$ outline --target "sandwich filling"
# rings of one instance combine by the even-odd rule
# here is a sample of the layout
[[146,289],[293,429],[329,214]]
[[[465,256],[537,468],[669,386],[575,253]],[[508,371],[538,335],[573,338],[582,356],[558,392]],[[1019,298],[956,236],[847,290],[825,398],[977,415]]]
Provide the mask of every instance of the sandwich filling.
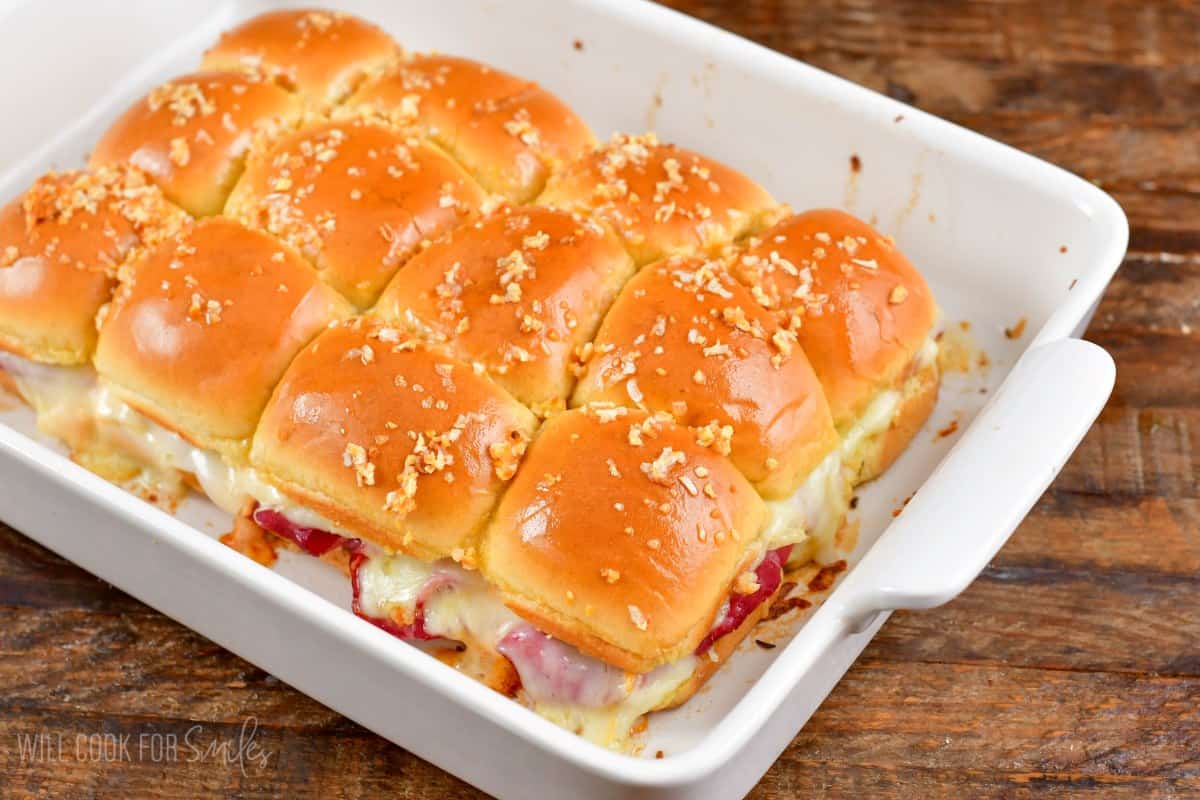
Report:
[[90,396],[96,384],[96,373],[90,365],[72,366],[44,364],[0,350],[0,367],[11,379],[21,397],[35,412],[40,430],[65,442],[73,449],[83,448],[88,443],[92,430]]
[[[748,593],[731,592],[695,653],[644,674],[629,674],[541,631],[509,609],[496,591],[477,574],[448,559],[430,563],[373,546],[290,499],[247,466],[235,466],[217,452],[196,446],[128,405],[88,367],[53,367],[0,353],[0,366],[12,375],[23,396],[38,413],[40,426],[66,439],[65,428],[87,423],[104,445],[139,462],[145,479],[163,490],[182,492],[188,475],[218,507],[239,515],[251,501],[257,505],[252,517],[258,525],[317,558],[342,548],[349,556],[353,612],[398,638],[435,647],[455,646],[475,651],[476,661],[505,659],[517,673],[521,699],[544,717],[591,740],[612,747],[622,747],[641,716],[669,705],[707,657],[715,659],[714,645],[762,607],[779,589],[790,554],[812,553],[812,538],[821,554],[832,554],[833,536],[845,512],[849,492],[842,464],[846,446],[826,457],[791,499],[771,503],[774,520],[761,539],[764,553],[750,570],[755,578]],[[858,423],[885,429],[892,416],[885,410]]]
[[862,464],[871,461],[882,444],[883,436],[892,426],[904,403],[912,393],[920,388],[920,383],[914,379],[926,369],[937,362],[938,348],[936,334],[931,332],[917,352],[907,373],[908,377],[896,385],[878,392],[852,426],[840,432],[842,438],[841,453],[843,462],[853,474],[857,473]]
[[478,575],[447,559],[429,563],[401,554],[390,554],[373,545],[296,523],[276,509],[261,506],[252,515],[258,525],[294,543],[313,556],[323,555],[340,546],[349,551],[354,613],[395,636],[413,642],[455,643],[506,659],[519,675],[520,697],[539,714],[600,744],[620,747],[639,718],[652,710],[670,705],[677,691],[693,677],[702,658],[711,657],[712,647],[720,638],[736,630],[780,588],[791,545],[767,551],[753,569],[757,588],[746,594],[731,594],[719,611],[712,627],[692,655],[640,675],[618,669],[544,633],[507,608],[496,591]]

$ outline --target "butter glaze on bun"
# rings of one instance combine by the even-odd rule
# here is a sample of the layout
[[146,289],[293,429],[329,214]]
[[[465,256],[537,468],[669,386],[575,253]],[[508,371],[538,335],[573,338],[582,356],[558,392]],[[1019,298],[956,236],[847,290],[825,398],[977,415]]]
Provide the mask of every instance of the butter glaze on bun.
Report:
[[179,231],[187,216],[164,199],[160,191],[135,167],[115,166],[89,171],[50,173],[37,179],[25,194],[0,210],[0,347],[23,357],[48,364],[77,365],[89,363],[97,342],[96,316],[116,286],[118,268],[138,252]]
[[815,210],[791,216],[750,242],[742,255],[734,260],[733,273],[749,287],[764,306],[778,312],[784,324],[793,329],[825,387],[836,424],[843,426],[855,419],[880,388],[894,384],[930,334],[938,316],[935,303],[925,280],[889,238],[849,214],[833,210]]
[[699,258],[664,260],[646,267],[624,287],[588,352],[590,359],[572,400],[574,406],[600,401],[668,413],[684,424],[703,429],[767,498],[776,499],[790,496],[820,462],[838,446],[838,438],[822,389],[794,335],[783,329],[717,262]]
[[450,556],[470,567],[476,558],[474,540],[519,463],[537,424],[534,415],[471,367],[375,319],[359,318],[331,327],[302,352],[279,385],[255,435],[251,464],[265,477],[298,502],[380,546],[428,560]]
[[121,283],[101,328],[95,363],[102,379],[128,404],[198,447],[219,451],[236,461],[244,461],[252,435],[275,385],[298,352],[330,322],[352,311],[344,299],[324,284],[298,254],[266,235],[246,228],[224,217],[200,221],[184,232],[165,241],[123,270]]
[[637,136],[616,133],[611,140],[572,163],[551,177],[538,203],[581,213],[590,213],[612,226],[621,236],[639,266],[673,255],[713,251],[741,237],[767,227],[779,213],[779,207],[765,189],[744,175],[716,161],[659,140],[652,134]]
[[203,68],[209,70],[247,70],[262,73],[290,92],[296,92],[310,107],[323,108],[340,102],[365,80],[384,71],[399,59],[401,51],[396,42],[378,27],[355,16],[337,11],[293,9],[268,12],[254,17],[222,34],[218,42],[204,54]]
[[414,126],[453,155],[488,191],[518,203],[531,201],[540,192],[552,170],[587,151],[596,141],[587,126],[567,105],[535,83],[472,60],[452,56],[429,54],[416,56],[364,87],[347,103],[363,112],[379,114],[402,126]]
[[444,341],[460,359],[482,366],[494,380],[541,415],[564,409],[574,381],[572,358],[577,348],[593,339],[601,319],[635,268],[617,238],[598,223],[552,209],[506,206],[485,218],[461,228],[412,259],[394,278],[376,308],[376,313],[435,340]]
[[905,395],[891,433],[888,458],[869,457],[879,463],[858,473],[860,482],[876,475],[901,451],[932,409],[938,387],[937,365],[917,364],[916,358],[933,332],[939,314],[925,280],[889,238],[857,218],[837,210],[816,210],[790,216],[754,239],[732,261],[732,272],[749,288],[762,305],[776,313],[781,323],[795,333],[825,390],[836,425],[843,432],[853,426],[879,392],[895,388]]
[[161,187],[167,198],[195,216],[218,215],[242,170],[245,157],[256,137],[274,135],[299,124],[300,103],[282,88],[258,76],[241,73],[208,71],[182,76],[157,87],[133,105],[107,130],[96,146],[88,163],[93,167],[116,163],[130,163],[144,170]]
[[760,554],[757,539],[768,517],[765,504],[732,464],[713,450],[697,444],[696,432],[645,412],[617,407],[591,407],[566,411],[547,420],[500,505],[484,539],[481,564],[485,576],[503,592],[506,603],[540,629],[604,661],[639,674],[691,654],[709,630],[735,579]]
[[255,152],[227,204],[226,214],[279,237],[309,259],[324,280],[361,309],[372,305],[389,279],[420,247],[475,215],[485,199],[484,191],[458,165],[437,148],[381,124],[360,120],[320,123],[288,135],[263,152]]

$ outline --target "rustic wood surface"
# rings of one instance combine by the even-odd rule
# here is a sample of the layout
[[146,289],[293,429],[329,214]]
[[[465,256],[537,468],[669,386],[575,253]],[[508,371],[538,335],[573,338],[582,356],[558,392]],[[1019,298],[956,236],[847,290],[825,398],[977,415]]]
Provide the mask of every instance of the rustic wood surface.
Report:
[[[1200,27],[1200,3],[1177,0],[899,0],[671,0],[681,10],[978,130],[1091,178],[1121,201],[1134,225],[1130,252],[1088,334],[1118,361],[1118,384],[1111,403],[1068,467],[996,560],[963,596],[939,611],[896,615],[751,796],[761,800],[798,797],[1200,797],[1200,475],[1193,452],[1200,452]],[[0,795],[52,797],[469,798],[480,793],[343,718],[0,525]],[[206,742],[235,736],[247,716],[258,718],[258,740],[273,753],[269,769],[133,758],[106,765],[74,759],[74,734],[164,733]],[[22,763],[16,737],[41,730],[62,735],[68,744],[60,762]]]

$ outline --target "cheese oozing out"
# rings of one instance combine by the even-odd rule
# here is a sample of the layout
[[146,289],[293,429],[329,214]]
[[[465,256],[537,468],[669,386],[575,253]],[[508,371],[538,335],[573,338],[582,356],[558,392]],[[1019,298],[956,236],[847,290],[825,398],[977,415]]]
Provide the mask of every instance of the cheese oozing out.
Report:
[[90,366],[62,366],[42,364],[0,351],[0,366],[11,376],[24,400],[36,411],[39,427],[74,448],[111,448],[137,461],[144,469],[143,480],[169,492],[180,484],[183,473],[190,473],[213,503],[226,512],[237,515],[251,499],[281,510],[298,523],[348,536],[330,521],[293,502],[257,474],[251,467],[232,465],[218,453],[192,445],[181,436],[156,423],[120,399],[114,391],[101,380]]
[[[237,515],[252,501],[283,516],[292,524],[335,534],[355,543],[358,554],[354,575],[356,612],[373,621],[419,618],[420,638],[437,638],[473,644],[509,659],[520,677],[525,700],[538,714],[593,741],[612,747],[622,747],[639,717],[667,703],[695,673],[702,651],[642,675],[623,672],[541,632],[507,608],[493,588],[477,575],[448,560],[428,563],[362,542],[321,516],[289,499],[249,467],[231,465],[221,454],[195,446],[132,408],[97,378],[91,367],[62,367],[40,364],[0,352],[0,364],[12,377],[23,397],[37,411],[40,428],[71,443],[82,427],[97,426],[103,439],[139,460],[165,483],[189,472],[216,506]],[[773,521],[761,539],[763,554],[797,544],[796,554],[828,561],[835,556],[834,538],[850,499],[850,483],[845,466],[874,444],[891,424],[904,397],[899,389],[880,391],[854,426],[843,434],[841,447],[828,455],[790,499],[770,502]],[[937,356],[937,342],[930,336],[916,358],[921,367]],[[722,624],[723,610],[713,628]]]
[[667,702],[695,672],[697,657],[689,656],[642,676],[617,669],[537,630],[505,606],[497,592],[478,575],[448,560],[428,563],[400,554],[376,554],[357,566],[358,607],[361,615],[376,619],[419,619],[421,638],[435,637],[465,643],[508,658],[520,677],[525,700],[538,714],[597,743],[619,748],[627,739],[634,724],[642,716]]
[[840,449],[835,449],[826,456],[791,497],[781,500],[766,501],[771,513],[771,521],[764,535],[765,548],[769,550],[791,545],[805,545],[794,550],[795,560],[806,561],[814,557],[820,560],[832,560],[835,556],[835,538],[848,510],[851,487],[845,470]]
[[[908,392],[918,387],[911,379],[898,387],[884,389],[875,396],[852,426],[843,432],[841,450],[843,462],[848,465],[860,464],[872,457],[876,449],[882,445],[882,435],[888,431],[900,410]],[[938,347],[936,333],[931,333],[922,344],[914,359],[914,375],[937,361]]]
[[96,372],[90,365],[74,366],[43,364],[0,350],[0,366],[11,378],[21,397],[36,412],[38,427],[46,434],[60,439],[73,449],[84,447],[89,442],[92,430],[91,397],[96,385]]

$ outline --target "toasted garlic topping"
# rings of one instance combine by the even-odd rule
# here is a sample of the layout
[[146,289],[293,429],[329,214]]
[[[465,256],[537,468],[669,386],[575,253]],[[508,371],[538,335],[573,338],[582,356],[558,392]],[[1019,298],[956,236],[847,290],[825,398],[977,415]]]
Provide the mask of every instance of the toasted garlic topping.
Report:
[[749,595],[758,591],[760,587],[757,577],[754,572],[747,571],[740,574],[735,582],[733,589],[738,594],[745,595]]
[[634,605],[628,605],[628,612],[632,622],[637,629],[645,632],[648,628],[648,621],[638,606]]

